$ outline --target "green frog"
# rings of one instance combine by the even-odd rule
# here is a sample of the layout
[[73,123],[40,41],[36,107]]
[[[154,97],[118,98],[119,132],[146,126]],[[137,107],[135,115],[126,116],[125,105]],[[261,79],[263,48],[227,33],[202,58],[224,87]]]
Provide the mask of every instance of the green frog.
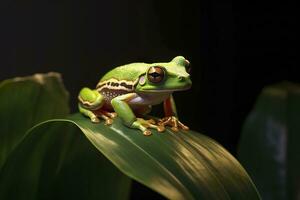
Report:
[[[84,115],[90,118],[92,122],[97,123],[102,119],[105,120],[106,125],[112,124],[113,120],[116,116],[120,117],[125,125],[132,128],[141,130],[144,135],[151,135],[151,129],[155,129],[159,132],[163,132],[166,126],[170,126],[172,130],[177,131],[180,129],[186,130],[190,129],[178,120],[176,108],[172,93],[176,91],[188,90],[192,84],[188,68],[190,64],[189,61],[182,56],[177,56],[169,62],[151,63],[132,63],[114,68],[103,76],[97,85],[95,89],[83,88],[80,92],[78,97],[79,103],[78,102],[79,111]],[[157,121],[153,119],[148,119],[141,118],[151,111],[151,106],[163,103],[165,116]]]

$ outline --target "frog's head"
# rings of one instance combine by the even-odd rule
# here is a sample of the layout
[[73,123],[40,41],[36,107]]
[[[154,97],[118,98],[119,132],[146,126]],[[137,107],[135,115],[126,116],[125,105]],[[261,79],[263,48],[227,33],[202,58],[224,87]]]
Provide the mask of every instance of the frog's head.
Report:
[[188,74],[189,61],[182,56],[178,56],[167,63],[155,63],[147,65],[147,71],[140,76],[138,82],[136,86],[136,90],[142,92],[170,92],[182,90],[186,90],[190,88],[192,84],[189,72]]

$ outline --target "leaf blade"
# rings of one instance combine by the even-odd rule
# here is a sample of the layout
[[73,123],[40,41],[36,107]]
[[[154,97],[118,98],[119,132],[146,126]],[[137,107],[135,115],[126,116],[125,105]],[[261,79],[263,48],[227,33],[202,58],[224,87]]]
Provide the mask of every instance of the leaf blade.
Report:
[[0,199],[90,199],[114,199],[121,200],[128,199],[131,184],[131,180],[124,175],[102,156],[94,146],[92,146],[78,128],[71,123],[59,120],[54,122],[49,121],[36,126],[30,130],[22,141],[7,160],[0,172]]
[[[234,158],[225,149],[215,142],[207,137],[191,131],[187,133],[175,133],[169,130],[161,134],[156,132],[150,137],[145,137],[137,130],[131,129],[123,125],[118,117],[114,122],[112,126],[106,126],[102,123],[98,124],[94,124],[80,114],[76,114],[64,120],[53,120],[47,123],[65,123],[65,125],[70,123],[78,127],[93,145],[122,172],[131,178],[145,185],[169,199],[259,199],[259,196],[253,184],[247,174]],[[227,159],[227,163],[223,161],[218,162],[219,156]],[[65,132],[63,126],[60,132]]]

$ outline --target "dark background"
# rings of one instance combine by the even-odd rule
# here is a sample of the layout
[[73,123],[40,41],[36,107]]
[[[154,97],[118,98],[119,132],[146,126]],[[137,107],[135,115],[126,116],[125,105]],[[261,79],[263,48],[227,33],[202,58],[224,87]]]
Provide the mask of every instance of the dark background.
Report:
[[[77,92],[84,86],[94,87],[103,74],[113,67],[132,62],[153,62],[168,61],[177,55],[183,55],[191,62],[193,87],[190,91],[182,92],[175,94],[178,109],[181,120],[195,130],[203,133],[213,138],[225,146],[229,151],[235,155],[242,124],[253,105],[258,94],[265,85],[284,80],[300,82],[298,61],[296,59],[296,51],[298,47],[296,43],[296,28],[300,25],[296,24],[296,6],[287,3],[261,1],[257,2],[251,1],[224,1],[220,2],[213,0],[178,0],[170,1],[148,0],[131,0],[93,1],[61,0],[17,1],[2,0],[0,4],[0,80],[16,76],[29,75],[38,72],[58,71],[62,74],[65,84],[71,95],[70,105],[75,113]],[[131,199],[160,198],[151,192],[135,182]]]

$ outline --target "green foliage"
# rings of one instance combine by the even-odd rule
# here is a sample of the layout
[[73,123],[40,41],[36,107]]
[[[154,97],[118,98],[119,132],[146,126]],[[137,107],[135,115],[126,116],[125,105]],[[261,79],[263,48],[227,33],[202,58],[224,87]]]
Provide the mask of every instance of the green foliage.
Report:
[[65,89],[59,74],[55,73],[49,73],[47,74],[38,74],[28,77],[16,78],[3,81],[0,84],[0,124],[1,122],[0,131],[0,168],[13,148],[18,144],[23,137],[25,132],[34,125],[48,119],[65,117],[69,113],[68,98],[68,94]]
[[[55,89],[48,92],[54,96],[49,106],[49,98],[35,98],[43,94],[44,88],[55,88],[52,82],[37,81],[33,78],[28,78],[21,84],[12,80],[11,87],[17,95],[9,96],[10,89],[2,90],[5,83],[1,83],[0,92],[1,100],[6,103],[0,105],[6,111],[1,117],[1,133],[0,146],[10,146],[14,142],[9,151],[3,151],[2,168],[0,168],[0,199],[127,199],[130,189],[130,179],[134,179],[164,196],[170,199],[247,199],[251,200],[260,199],[256,189],[246,172],[233,156],[220,145],[211,139],[199,133],[192,131],[175,133],[169,129],[163,133],[153,132],[152,137],[145,137],[138,130],[126,128],[117,117],[112,126],[106,126],[102,123],[94,124],[88,119],[79,114],[63,118],[68,110],[65,92]],[[22,117],[14,118],[14,108],[23,109],[29,107],[26,117],[35,119],[24,125]],[[35,126],[26,132],[24,131],[35,123],[50,118],[61,118],[46,121]],[[7,140],[1,140],[12,130],[16,133]],[[37,84],[41,86],[39,90],[35,89]],[[49,111],[50,108],[61,112]],[[21,125],[22,129],[14,126]],[[51,105],[55,102],[61,103]],[[55,83],[61,80],[57,79]]]
[[239,159],[245,167],[256,184],[261,194],[263,199],[272,200],[299,199],[300,194],[299,187],[300,174],[299,170],[300,166],[299,148],[300,134],[300,125],[299,121],[300,105],[300,85],[285,82],[278,84],[269,86],[264,88],[258,99],[254,108],[245,122],[243,129],[239,147]]

